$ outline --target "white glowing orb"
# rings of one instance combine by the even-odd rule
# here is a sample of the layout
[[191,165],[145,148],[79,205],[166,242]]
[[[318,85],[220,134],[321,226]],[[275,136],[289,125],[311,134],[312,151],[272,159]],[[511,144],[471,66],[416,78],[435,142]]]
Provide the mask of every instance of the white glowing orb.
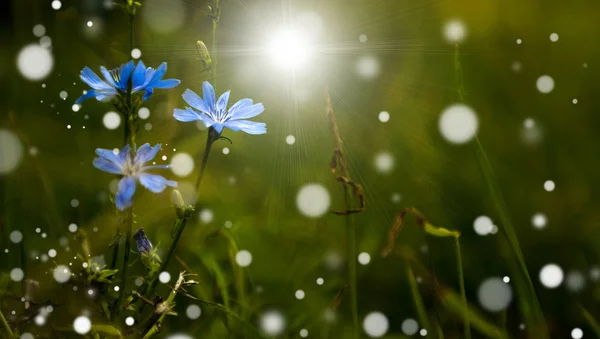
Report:
[[267,45],[267,52],[274,64],[279,67],[289,69],[293,69],[306,63],[310,55],[310,49],[305,37],[299,31],[290,29],[284,29],[274,34]]
[[542,75],[537,79],[536,84],[537,89],[542,93],[546,94],[551,92],[554,88],[554,82],[553,78],[547,75]]
[[308,217],[315,218],[323,216],[329,210],[330,204],[330,195],[326,188],[319,184],[307,184],[301,188],[296,197],[296,203],[297,207],[302,214]]
[[300,300],[304,299],[305,295],[305,292],[302,290],[297,290],[295,293],[295,295],[296,299]]
[[550,180],[548,180],[544,182],[544,189],[549,192],[553,191],[555,189],[555,185],[554,181]]
[[135,320],[134,318],[130,316],[125,319],[125,324],[128,326],[133,326],[135,324]]
[[63,265],[58,265],[60,266],[55,267],[53,272],[53,276],[55,280],[59,283],[64,283],[70,280],[71,273],[68,267]]
[[292,145],[294,144],[296,140],[295,136],[291,135],[288,135],[285,140],[288,145]]
[[556,33],[551,33],[550,36],[550,40],[553,42],[555,42],[559,40],[559,35]]
[[204,209],[200,211],[199,216],[201,222],[205,224],[207,224],[213,221],[214,217],[212,210],[208,209]]
[[131,52],[131,57],[134,59],[138,59],[140,58],[142,54],[140,49],[136,48],[134,48]]
[[359,37],[359,42],[364,43],[366,43],[368,40],[368,38],[366,34],[360,34]]
[[512,290],[509,284],[505,283],[502,278],[495,277],[486,279],[479,287],[478,292],[478,298],[479,302],[483,308],[491,312],[498,312],[506,309],[512,300]]
[[224,147],[222,151],[224,155],[225,154],[226,155],[230,153],[230,149],[228,147]]
[[409,318],[405,320],[401,323],[401,328],[404,334],[409,335],[414,335],[418,330],[419,326],[417,321],[413,319]]
[[74,112],[78,112],[80,110],[81,106],[77,104],[73,104],[72,107],[72,111]]
[[34,318],[34,322],[39,326],[43,326],[46,322],[46,317],[44,315],[40,314]]
[[59,94],[59,97],[64,100],[66,100],[66,99],[68,96],[68,92],[67,92],[63,90],[63,92],[62,90]]
[[36,337],[32,336],[34,335],[28,332],[26,332],[21,335],[20,339],[33,339]]
[[141,107],[138,111],[138,117],[141,119],[147,119],[150,115],[150,111],[149,109],[145,107]]
[[579,271],[570,271],[566,276],[565,280],[565,284],[567,288],[570,292],[579,292],[584,288],[586,283],[584,275]]
[[237,264],[241,267],[246,267],[250,265],[252,261],[252,256],[250,252],[246,250],[241,250],[236,253],[235,260]]
[[545,215],[541,213],[536,213],[538,214],[533,215],[532,220],[532,224],[535,228],[540,229],[544,228],[546,226],[547,222],[547,218]]
[[113,130],[118,128],[121,122],[121,118],[119,114],[115,112],[107,112],[103,117],[103,123],[106,128],[110,130]]
[[194,304],[190,305],[186,308],[186,314],[189,319],[194,320],[199,318],[201,314],[201,310],[199,306]]
[[358,262],[362,265],[366,265],[370,263],[371,258],[369,254],[365,252],[363,252],[358,255]]
[[444,35],[447,41],[451,43],[458,43],[464,40],[465,36],[466,38],[467,30],[465,25],[461,20],[454,19],[447,22],[444,27]]
[[356,65],[356,69],[358,73],[361,77],[369,79],[376,77],[379,73],[380,69],[380,65],[377,59],[371,56],[364,56],[359,58]]
[[379,121],[384,123],[389,121],[390,117],[390,116],[389,112],[385,111],[383,111],[379,113],[378,117]]
[[48,256],[52,258],[56,257],[57,253],[58,252],[54,249],[50,249],[48,252]]
[[23,146],[21,142],[17,136],[10,131],[5,129],[0,129],[0,175],[9,173],[16,169],[19,165],[23,156]]
[[68,227],[68,228],[71,233],[75,233],[77,231],[78,227],[75,223],[71,223]]
[[75,319],[73,323],[73,327],[75,331],[76,332],[80,334],[86,334],[91,330],[92,324],[89,318],[88,318],[84,316],[80,316]]
[[259,321],[261,330],[267,334],[271,336],[276,336],[284,332],[285,326],[285,320],[283,316],[280,312],[272,310],[273,311],[268,311],[262,314]]
[[427,331],[426,329],[421,329],[419,332],[420,335],[424,337],[426,336],[428,332]]
[[364,318],[363,323],[363,329],[368,336],[374,338],[381,337],[386,334],[389,328],[389,323],[387,317],[383,313],[379,312],[371,312]]
[[302,338],[303,336],[303,338],[307,337],[309,333],[308,330],[305,329],[301,329],[299,333]]
[[171,159],[170,167],[173,173],[179,177],[183,177],[187,176],[193,172],[194,166],[194,160],[189,154],[181,152],[183,153],[178,153],[174,155]]
[[376,155],[374,161],[376,169],[379,173],[385,174],[389,173],[393,170],[394,166],[394,159],[392,155],[388,152],[381,152]]
[[21,231],[15,230],[10,233],[10,241],[16,244],[21,242],[23,238],[23,235]]
[[171,276],[169,272],[165,271],[164,271],[159,274],[159,281],[164,284],[166,284],[171,280]]
[[463,144],[468,142],[475,136],[478,129],[478,118],[474,111],[468,106],[461,104],[454,104],[454,105],[447,107],[442,113],[439,120],[439,129],[442,135],[447,141],[457,144]]
[[540,271],[539,278],[542,284],[546,287],[550,289],[556,288],[556,287],[560,286],[562,282],[564,277],[563,270],[558,265],[554,264],[546,264]]
[[51,4],[51,7],[55,10],[59,10],[62,6],[62,4],[60,0],[53,0]]
[[493,228],[493,224],[492,220],[488,217],[484,215],[477,217],[474,222],[474,229],[477,234],[480,235],[484,236],[490,234]]
[[10,276],[13,281],[17,282],[21,281],[24,277],[24,271],[20,268],[13,268],[10,272]]
[[33,34],[37,37],[41,37],[45,35],[46,30],[44,26],[40,24],[38,24],[33,27]]
[[572,103],[575,104],[579,103],[578,102],[578,99],[574,98],[573,100],[572,98]]
[[518,44],[522,44],[522,38],[521,40],[520,38],[516,40],[517,45]]
[[20,51],[17,58],[17,66],[20,72],[26,79],[34,81],[40,80],[46,78],[50,73],[53,67],[54,63],[53,57],[49,50],[37,44],[29,44]]
[[571,337],[574,339],[582,339],[583,337],[583,331],[579,328],[574,328],[571,332]]

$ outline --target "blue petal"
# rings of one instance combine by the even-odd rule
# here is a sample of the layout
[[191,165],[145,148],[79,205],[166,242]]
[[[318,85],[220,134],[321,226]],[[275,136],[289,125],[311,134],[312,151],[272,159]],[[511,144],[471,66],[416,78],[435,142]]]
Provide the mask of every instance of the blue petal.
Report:
[[117,87],[117,86],[111,73],[103,66],[100,67],[100,68],[103,75],[106,81],[109,85],[113,87]]
[[132,206],[132,198],[135,192],[136,186],[135,179],[131,177],[125,177],[120,180],[118,187],[118,191],[115,198],[115,203],[118,209],[122,211],[126,208]]
[[264,111],[264,107],[262,103],[258,103],[253,105],[241,107],[235,110],[231,109],[229,115],[230,120],[235,120],[248,119],[256,116],[260,114]]
[[129,155],[130,147],[129,145],[125,145],[120,151],[118,155],[119,161],[123,164],[124,164],[126,160],[128,155]]
[[185,110],[181,109],[174,109],[174,112],[173,116],[176,120],[184,122],[188,122],[193,121],[202,120],[201,116],[193,110],[191,108],[187,107]]
[[121,90],[125,91],[127,88],[128,83],[130,79],[130,77],[134,69],[134,61],[130,61],[122,66],[121,67],[119,79],[119,86]]
[[152,77],[148,83],[148,85],[153,87],[153,85],[157,82],[162,79],[167,70],[167,66],[166,62],[163,62],[156,70],[152,76]]
[[214,106],[207,106],[204,100],[197,95],[196,93],[189,89],[187,89],[183,94],[182,96],[185,101],[191,106],[196,109],[208,114],[212,114],[212,112],[214,108]]
[[132,90],[135,91],[142,89],[145,83],[145,79],[146,67],[142,61],[139,61],[133,72],[132,77]]
[[81,72],[80,74],[80,78],[87,84],[94,89],[99,90],[110,90],[113,88],[112,87],[100,79],[89,67],[85,67]]
[[215,92],[213,87],[209,82],[205,81],[204,83],[203,81],[203,93],[205,105],[213,110],[214,110],[215,104]]
[[169,89],[174,87],[180,84],[180,80],[176,79],[164,79],[166,80],[161,80],[156,83],[152,86],[154,88]]
[[102,171],[114,174],[123,174],[122,171],[121,167],[114,163],[115,162],[110,161],[105,158],[95,158],[93,161],[93,166]]
[[233,131],[240,131],[240,130],[249,134],[266,134],[266,124],[264,123],[245,120],[236,120],[234,121],[229,121],[224,124],[225,126]]
[[125,163],[124,158],[123,160],[116,154],[111,150],[99,148],[95,150],[95,152],[98,156],[107,160],[121,167],[123,167]]
[[95,90],[88,90],[87,89],[86,94],[84,94],[75,101],[76,104],[80,104],[85,100],[96,95]]
[[[224,125],[223,123],[219,122],[214,122],[212,125],[213,128],[217,131],[216,132],[220,134],[222,132]],[[205,122],[205,124],[207,127],[212,127],[210,126],[208,126]]]
[[148,161],[153,159],[161,148],[161,144],[157,144],[153,147],[148,143],[146,143],[136,150],[138,151],[137,152],[135,158],[135,163],[138,164],[138,163],[143,164]]
[[159,175],[143,173],[138,176],[140,183],[150,191],[155,193],[159,193],[163,191],[167,186],[176,187],[177,183],[174,181],[170,181]]
[[153,93],[153,89],[151,88],[147,88],[145,91],[145,92],[142,99],[145,101],[149,99]]
[[217,111],[220,112],[226,112],[226,110],[230,94],[230,91],[227,91],[221,95],[218,100],[217,105]]

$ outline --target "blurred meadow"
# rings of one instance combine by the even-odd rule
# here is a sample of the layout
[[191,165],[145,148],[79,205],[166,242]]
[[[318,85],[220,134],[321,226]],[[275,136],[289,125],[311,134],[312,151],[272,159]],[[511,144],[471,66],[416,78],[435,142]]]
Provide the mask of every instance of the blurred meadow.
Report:
[[[143,0],[135,15],[133,55],[129,45],[128,13],[109,0],[11,0],[2,2],[0,65],[2,96],[0,103],[0,310],[3,315],[2,338],[44,338],[88,338],[137,337],[152,308],[121,310],[119,315],[107,316],[102,302],[117,300],[120,273],[101,286],[86,279],[91,263],[111,266],[115,233],[122,220],[113,200],[119,178],[94,168],[95,148],[122,149],[124,120],[112,105],[91,99],[75,106],[75,102],[89,87],[78,76],[86,65],[99,75],[100,66],[112,69],[136,57],[152,68],[167,62],[166,78],[180,79],[180,86],[157,91],[140,107],[136,144],[163,144],[154,162],[173,167],[158,174],[176,182],[185,202],[196,206],[154,293],[166,299],[183,270],[199,283],[176,295],[173,312],[161,322],[159,338],[411,338],[600,338],[600,195],[600,150],[598,82],[600,3],[592,1],[442,0],[407,1],[393,0],[219,0],[218,51],[212,52],[214,0]],[[231,103],[246,97],[264,103],[265,111],[254,119],[267,124],[267,134],[251,135],[226,129],[213,146],[199,192],[194,188],[208,132],[201,122],[184,123],[173,119],[174,109],[187,106],[181,95],[188,88],[202,96],[202,82],[211,80],[218,95],[231,89]],[[133,199],[134,231],[141,226],[162,259],[167,255],[177,214],[170,187],[157,195],[139,186]],[[134,243],[129,261],[126,293],[146,291],[145,268]],[[217,68],[206,71],[195,42],[204,41]],[[328,110],[333,109],[343,147],[339,153]],[[328,212],[358,209],[364,193],[365,210],[343,216]],[[78,331],[79,316],[91,322],[91,330]],[[116,269],[122,270],[124,238]],[[337,156],[336,173],[332,175],[332,155]],[[456,113],[442,123],[450,108]]]

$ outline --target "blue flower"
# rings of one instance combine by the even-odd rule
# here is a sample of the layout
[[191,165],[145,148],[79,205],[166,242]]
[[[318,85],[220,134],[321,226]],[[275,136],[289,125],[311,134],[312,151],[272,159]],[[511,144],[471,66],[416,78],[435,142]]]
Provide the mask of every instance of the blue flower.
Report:
[[200,120],[209,128],[214,128],[216,132],[220,134],[224,127],[228,128],[234,131],[241,131],[251,134],[262,134],[266,133],[266,124],[247,120],[256,116],[264,111],[264,107],[262,103],[253,104],[252,100],[248,98],[242,99],[237,102],[227,109],[230,91],[224,92],[216,102],[214,89],[209,82],[203,82],[203,89],[204,99],[200,98],[197,94],[188,89],[183,93],[182,98],[193,108],[187,107],[185,110],[181,109],[174,109],[174,116],[177,120],[186,122]]
[[95,97],[99,101],[116,96],[126,94],[130,79],[132,83],[132,93],[143,93],[143,100],[147,100],[152,95],[155,88],[169,89],[178,85],[180,81],[176,79],[162,79],[167,69],[167,65],[164,61],[156,70],[150,67],[146,68],[143,62],[139,61],[135,67],[133,60],[117,68],[109,71],[103,66],[99,67],[105,80],[103,80],[87,66],[80,73],[81,79],[92,88],[79,98],[76,102],[78,104],[91,97]]
[[133,235],[134,240],[135,239],[137,246],[137,251],[141,254],[149,254],[153,247],[152,244],[146,236],[143,228],[139,228]]
[[[176,187],[178,183],[166,179],[159,175],[145,173],[147,170],[155,168],[168,168],[168,165],[146,166],[145,163],[153,159],[161,148],[160,143],[152,147],[147,143],[130,153],[130,148],[127,144],[121,151],[117,153],[112,150],[96,148],[96,153],[98,157],[94,159],[93,164],[96,168],[109,173],[124,175],[118,185],[118,191],[115,198],[115,203],[117,207],[121,211],[132,205],[132,198],[136,189],[136,179],[139,180],[140,184],[155,193],[161,193],[167,186]],[[132,156],[135,152],[135,157]]]

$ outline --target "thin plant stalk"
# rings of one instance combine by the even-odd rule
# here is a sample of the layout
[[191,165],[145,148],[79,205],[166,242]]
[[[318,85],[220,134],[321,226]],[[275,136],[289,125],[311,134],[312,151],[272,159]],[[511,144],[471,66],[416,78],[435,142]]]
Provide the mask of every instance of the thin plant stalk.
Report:
[[0,320],[4,328],[9,335],[10,337],[14,337],[14,334],[6,319],[3,314],[1,310],[0,311]]
[[213,0],[211,19],[212,17],[212,45],[211,52],[212,56],[211,57],[212,61],[211,78],[211,82],[216,91],[217,86],[216,81],[217,63],[218,57],[217,59],[218,40],[217,31],[220,14],[219,0]]
[[[189,218],[189,213],[184,213],[184,215],[177,217],[174,227],[175,231],[173,237],[173,241],[161,266],[159,272],[165,271],[174,253]],[[195,203],[197,199],[200,187],[204,174],[208,159],[213,143],[219,138],[219,134],[211,127],[209,131],[205,148],[201,162],[195,188],[195,192],[192,201]],[[155,276],[151,283],[146,294],[151,299],[156,287],[158,281]]]
[[345,215],[346,221],[346,243],[348,276],[350,292],[350,306],[352,321],[352,335],[355,339],[359,337],[357,294],[357,267],[356,262],[357,258],[356,237],[356,229],[352,214],[361,211],[364,207],[364,198],[358,193],[361,198],[361,208],[357,210],[353,210],[353,194],[348,187],[353,186],[355,192],[362,192],[360,186],[350,180],[347,165],[346,156],[343,149],[343,144],[336,121],[329,94],[326,91],[326,103],[327,113],[330,119],[336,148],[332,160],[331,169],[344,189],[345,212],[333,212],[339,215]]
[[466,339],[471,339],[471,334],[470,325],[468,313],[468,307],[465,288],[464,278],[462,257],[461,253],[460,236],[456,235],[458,236],[454,236],[456,252],[457,270],[458,272],[460,292],[463,305],[465,313],[464,322],[464,333]]
[[412,269],[407,262],[407,275],[410,287],[413,300],[421,326],[422,327],[429,331],[432,331],[432,329],[424,304],[423,300],[419,292],[419,288],[418,288],[414,273]]
[[[502,225],[501,229],[516,259],[517,263],[514,272],[517,276],[514,283],[522,285],[521,278],[525,281],[523,288],[517,288],[517,291],[522,293],[524,298],[521,303],[521,310],[525,319],[528,324],[528,330],[538,338],[548,338],[549,336],[543,315],[530,275],[526,266],[523,254],[521,250],[517,236],[509,214],[507,206],[494,172],[489,162],[484,149],[477,135],[476,134],[474,142],[471,143],[477,160],[490,194],[493,204],[497,211]],[[456,83],[458,96],[462,103],[464,100],[464,85],[462,67],[461,68],[459,46],[456,45],[454,57],[454,63]],[[534,314],[529,314],[531,309]]]
[[127,270],[128,270],[130,253],[131,251],[132,226],[133,222],[133,211],[131,206],[124,213],[125,220],[124,221],[126,232],[125,246],[124,259],[123,267],[121,271],[121,280],[119,290],[119,295],[115,312],[118,315],[123,303],[124,298],[126,290]]

